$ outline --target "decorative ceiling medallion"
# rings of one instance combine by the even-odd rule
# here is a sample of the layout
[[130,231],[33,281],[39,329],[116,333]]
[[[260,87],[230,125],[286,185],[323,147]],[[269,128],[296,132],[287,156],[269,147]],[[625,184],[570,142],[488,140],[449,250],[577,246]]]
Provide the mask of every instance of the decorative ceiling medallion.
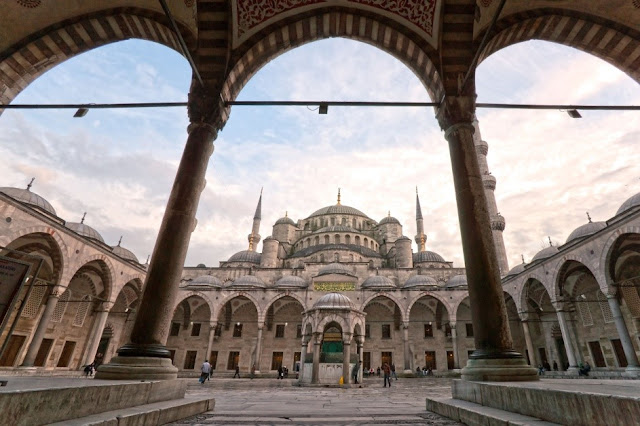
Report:
[[489,7],[491,4],[493,0],[479,0],[479,3],[484,7]]
[[39,6],[41,4],[42,0],[16,0],[17,3],[24,7],[30,8],[34,8]]

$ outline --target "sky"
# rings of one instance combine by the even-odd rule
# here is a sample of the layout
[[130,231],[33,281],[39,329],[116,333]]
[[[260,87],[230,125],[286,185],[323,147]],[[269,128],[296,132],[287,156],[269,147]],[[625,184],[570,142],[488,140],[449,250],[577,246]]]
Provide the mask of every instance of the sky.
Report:
[[[305,107],[235,107],[215,143],[197,215],[198,225],[192,236],[186,264],[216,266],[236,252],[248,249],[247,237],[260,191],[264,187],[261,236],[270,236],[273,223],[287,212],[293,220],[305,218],[317,209],[335,204],[338,188],[342,191],[342,204],[357,208],[378,222],[389,213],[401,221],[405,236],[415,237],[415,187],[419,189],[428,247],[459,267],[464,266],[448,146],[430,108],[380,108],[330,107],[327,116]],[[0,117],[0,186],[24,187],[35,176],[33,191],[49,201],[62,219],[77,223],[87,211],[85,223],[98,231],[111,246],[123,235],[122,246],[132,250],[143,263],[152,250],[187,134],[187,108],[156,108],[152,109],[92,110],[82,119],[74,118],[71,110],[6,110]],[[506,219],[504,238],[510,267],[529,260],[551,240],[561,246],[572,230],[587,222],[587,211],[595,222],[610,219],[626,199],[640,191],[640,183],[634,147],[640,137],[639,112],[581,112],[583,119],[571,119],[564,111],[481,110],[477,112],[483,139],[489,143],[488,165],[497,182],[496,195],[498,210]],[[243,89],[238,100],[431,101],[421,83],[403,63],[372,46],[343,38],[314,42],[282,54],[260,70]],[[600,59],[574,49],[545,42],[527,42],[506,48],[485,60],[478,68],[476,79],[478,102],[573,104],[640,104],[640,86],[625,74]],[[176,51],[150,42],[129,40],[94,49],[56,66],[23,90],[13,103],[76,103],[185,101],[192,75],[187,62]]]

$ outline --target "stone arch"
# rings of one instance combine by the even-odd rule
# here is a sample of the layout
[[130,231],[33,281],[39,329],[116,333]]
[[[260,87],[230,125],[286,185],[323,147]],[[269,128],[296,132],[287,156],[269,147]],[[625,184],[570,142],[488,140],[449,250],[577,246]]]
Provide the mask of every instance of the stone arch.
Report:
[[103,254],[97,254],[85,257],[84,257],[74,261],[74,265],[80,265],[71,272],[71,268],[67,268],[68,278],[61,281],[61,285],[66,287],[70,281],[80,269],[92,262],[97,261],[105,266],[107,269],[102,271],[106,273],[105,287],[104,291],[105,295],[104,299],[111,301],[115,301],[114,296],[114,282],[116,275],[114,267],[109,257]]
[[216,316],[214,313],[214,307],[215,305],[211,299],[205,294],[201,292],[197,291],[190,291],[181,295],[180,298],[175,301],[173,308],[172,308],[174,312],[181,303],[185,301],[191,297],[198,297],[202,298],[209,307],[210,315],[210,322],[215,322]]
[[[403,312],[401,303],[399,299],[394,294],[387,292],[376,292],[363,301],[359,310],[363,311],[369,303],[373,300],[378,297],[385,297],[394,302],[396,306],[402,313],[404,317],[405,312]],[[403,317],[403,321],[406,320]]]
[[[540,277],[535,274],[530,274],[521,286],[517,294],[518,298],[512,296],[517,308],[518,312],[527,312],[529,305],[527,301],[530,295],[529,290],[534,283],[538,282],[544,290],[549,299],[551,304],[555,299],[553,294],[540,278]],[[544,297],[544,294],[540,294],[540,299],[536,302],[541,309],[540,303]]]
[[628,234],[636,234],[640,235],[640,225],[629,225],[615,230],[609,237],[605,243],[601,248],[600,257],[600,265],[602,265],[603,275],[603,280],[605,283],[605,289],[603,289],[604,294],[608,294],[615,289],[609,289],[609,283],[614,281],[611,275],[609,265],[611,265],[613,252],[616,244],[623,235]]
[[405,321],[409,321],[410,315],[411,310],[414,304],[420,299],[426,296],[431,297],[437,300],[442,303],[447,311],[448,316],[452,321],[456,318],[455,313],[456,312],[453,308],[448,302],[445,297],[435,292],[424,291],[419,293],[410,301],[405,314]]
[[280,21],[259,32],[245,43],[244,53],[233,63],[223,85],[222,92],[224,99],[230,101],[235,100],[241,90],[256,72],[274,58],[287,51],[313,41],[333,37],[340,37],[361,41],[379,48],[404,63],[421,81],[434,102],[438,102],[444,92],[443,84],[433,58],[437,58],[435,50],[427,43],[408,30],[400,31],[399,26],[387,24],[388,19],[376,14],[368,14],[363,11],[355,11],[338,6],[313,11],[312,15],[299,16]]
[[303,309],[303,312],[306,308],[305,303],[305,299],[295,292],[286,292],[278,294],[272,298],[268,301],[264,308],[264,313],[268,312],[269,308],[277,301],[288,296],[294,299],[299,302]]
[[[180,52],[179,43],[174,33],[166,23],[166,18],[158,13],[142,9],[117,8],[103,10],[69,19],[53,24],[26,37],[0,54],[0,103],[8,104],[28,85],[45,72],[69,58],[107,44],[133,38],[157,42]],[[193,46],[195,43],[190,31],[183,27],[181,32],[186,38],[189,45]]]
[[[252,302],[256,310],[259,323],[264,321],[266,314],[266,310],[262,310],[260,304],[256,298],[250,293],[245,291],[234,291],[228,295],[223,298],[218,304],[219,307],[217,316],[222,312],[222,310],[227,303],[235,298],[240,297],[244,297]],[[219,321],[220,318],[214,317],[214,321]]]
[[599,268],[595,267],[584,262],[582,257],[570,253],[561,257],[557,262],[553,270],[552,280],[555,300],[559,300],[562,299],[563,276],[567,271],[571,263],[576,263],[585,268],[595,279],[601,289],[604,287],[601,278],[600,280],[601,274],[598,274]]
[[496,32],[480,55],[479,63],[494,53],[506,47],[517,43],[535,39],[553,42],[578,49],[591,54],[611,64],[624,72],[640,84],[640,57],[637,53],[640,46],[640,32],[634,29],[606,19],[582,12],[546,8],[537,10],[532,10],[507,16],[499,20],[496,25]]
[[316,323],[315,332],[323,333],[326,326],[333,322],[334,322],[340,325],[344,340],[344,333],[351,333],[351,328],[347,320],[343,316],[333,313],[324,316]]

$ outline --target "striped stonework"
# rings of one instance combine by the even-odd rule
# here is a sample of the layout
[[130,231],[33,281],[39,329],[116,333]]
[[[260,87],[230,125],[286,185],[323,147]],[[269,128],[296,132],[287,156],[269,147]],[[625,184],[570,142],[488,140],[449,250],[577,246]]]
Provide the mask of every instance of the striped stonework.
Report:
[[589,15],[557,10],[542,10],[512,15],[500,20],[497,25],[497,31],[482,53],[479,60],[483,60],[498,50],[513,44],[529,40],[545,40],[573,47],[594,55],[610,63],[623,71],[636,81],[640,83],[640,32],[624,26]]
[[224,77],[227,67],[229,47],[229,27],[230,15],[228,2],[225,0],[198,0],[198,45],[196,58],[198,69],[203,80],[207,81],[210,87],[219,87]]
[[333,10],[329,12],[318,13],[297,20],[289,21],[276,28],[270,27],[268,31],[261,32],[246,43],[247,47],[239,58],[235,60],[223,87],[222,93],[225,100],[234,100],[242,88],[259,69],[275,57],[291,49],[316,40],[332,37],[342,37],[362,41],[375,46],[389,53],[407,65],[420,79],[425,86],[432,100],[439,100],[443,93],[442,83],[434,61],[438,57],[426,41],[415,41],[393,26],[379,20],[342,10]]
[[33,36],[20,44],[0,54],[0,104],[8,104],[25,88],[40,75],[56,65],[74,56],[112,42],[134,38],[155,41],[180,51],[176,37],[170,28],[151,18],[133,14],[119,13],[111,15],[102,14],[98,16],[81,18],[72,22]]
[[[447,95],[457,95],[461,79],[466,73],[469,68],[475,53],[473,39],[474,20],[476,5],[475,0],[450,0],[444,3],[442,19],[441,50],[443,83]],[[473,84],[468,84],[467,88],[474,89]]]

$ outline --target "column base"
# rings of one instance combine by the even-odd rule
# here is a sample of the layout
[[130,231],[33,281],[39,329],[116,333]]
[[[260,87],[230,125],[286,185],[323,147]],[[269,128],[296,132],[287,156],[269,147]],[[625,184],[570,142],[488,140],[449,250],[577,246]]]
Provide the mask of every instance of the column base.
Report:
[[539,380],[537,369],[529,366],[524,358],[518,358],[469,359],[467,365],[461,370],[461,379],[468,381],[492,381],[496,382],[517,381],[535,381]]
[[640,366],[629,366],[625,368],[625,372],[621,375],[625,376],[623,377],[640,378]]
[[167,358],[144,357],[126,356],[116,356],[111,359],[110,363],[99,366],[95,375],[95,379],[116,380],[167,380],[176,379],[178,371],[177,367],[173,366],[171,359]]
[[403,374],[406,375],[410,375],[414,374],[414,371],[410,369],[405,369],[404,371],[403,369]]

